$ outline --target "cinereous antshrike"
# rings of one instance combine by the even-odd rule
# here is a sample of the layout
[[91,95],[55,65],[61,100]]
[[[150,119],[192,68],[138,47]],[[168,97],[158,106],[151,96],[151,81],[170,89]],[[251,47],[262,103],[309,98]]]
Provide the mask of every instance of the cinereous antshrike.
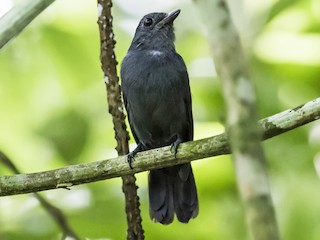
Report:
[[[175,10],[168,14],[164,13],[151,13],[144,16],[137,27],[133,40],[121,67],[122,88],[125,107],[127,111],[130,126],[137,145],[136,149],[127,155],[130,167],[135,153],[146,150],[171,145],[176,155],[179,143],[193,140],[193,120],[190,87],[186,66],[182,58],[175,50],[173,22],[179,14],[181,10]],[[162,224],[168,224],[172,222],[175,214],[180,222],[187,223],[191,218],[195,218],[198,214],[198,199],[196,185],[190,163],[150,171],[148,179],[149,183],[149,206],[151,219]]]

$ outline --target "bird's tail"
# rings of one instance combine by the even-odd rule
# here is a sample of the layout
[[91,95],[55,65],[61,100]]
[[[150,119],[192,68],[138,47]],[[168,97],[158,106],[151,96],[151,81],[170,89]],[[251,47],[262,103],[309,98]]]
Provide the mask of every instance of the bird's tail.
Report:
[[174,218],[174,212],[180,222],[187,223],[191,218],[195,218],[198,214],[198,202],[197,191],[193,174],[192,169],[190,164],[183,164],[177,166],[156,170],[150,171],[149,178],[149,202],[150,216],[155,222],[159,222],[163,224],[168,224],[172,222]]

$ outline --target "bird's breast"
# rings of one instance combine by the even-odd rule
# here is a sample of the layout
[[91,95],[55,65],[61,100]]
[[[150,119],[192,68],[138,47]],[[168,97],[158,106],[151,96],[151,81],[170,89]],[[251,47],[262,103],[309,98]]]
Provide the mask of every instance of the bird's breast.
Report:
[[187,109],[185,103],[185,95],[189,93],[183,91],[188,88],[188,78],[184,64],[181,58],[177,54],[166,51],[156,50],[155,49],[141,52],[133,52],[127,55],[122,65],[122,81],[123,90],[127,103],[126,107],[129,114],[130,123],[138,139],[146,144],[155,147],[163,146],[170,144],[177,135],[183,133],[188,121],[187,116]]

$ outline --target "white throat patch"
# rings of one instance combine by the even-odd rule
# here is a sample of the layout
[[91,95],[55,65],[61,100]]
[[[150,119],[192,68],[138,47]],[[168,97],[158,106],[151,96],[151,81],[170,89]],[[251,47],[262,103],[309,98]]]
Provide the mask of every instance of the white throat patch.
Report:
[[159,56],[163,54],[163,52],[156,50],[152,50],[148,51],[150,55],[155,56]]

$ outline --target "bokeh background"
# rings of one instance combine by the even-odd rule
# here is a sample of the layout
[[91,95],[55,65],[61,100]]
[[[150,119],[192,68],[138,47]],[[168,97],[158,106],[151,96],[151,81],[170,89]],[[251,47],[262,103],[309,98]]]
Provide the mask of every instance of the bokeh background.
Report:
[[[105,159],[116,156],[114,135],[112,122],[107,110],[106,95],[99,58],[99,39],[96,1],[82,0],[70,0],[55,2],[0,52],[0,150],[7,154],[22,171],[27,173],[52,169],[68,165]],[[320,0],[289,0],[258,1],[252,0],[230,1],[231,12],[240,34],[249,61],[251,74],[256,86],[261,118],[299,105],[318,97],[320,92]],[[195,140],[224,132],[223,125],[225,114],[220,84],[215,72],[206,39],[205,29],[197,10],[191,1],[177,0],[173,1],[121,0],[114,2],[113,11],[117,58],[120,64],[126,53],[138,22],[144,14],[155,11],[168,12],[179,7],[183,11],[175,22],[177,51],[183,56],[189,71],[192,94],[195,125]],[[281,234],[284,240],[320,240],[320,184],[319,180],[320,158],[320,122],[316,122],[264,142],[271,188]],[[243,207],[237,191],[232,161],[228,155],[194,162],[193,166],[199,192],[200,215],[187,225],[176,222],[168,226],[153,223],[148,217],[147,173],[137,174],[143,221],[146,239],[198,239],[209,240],[213,239],[236,240],[247,239]],[[126,220],[120,178],[104,181],[73,187],[71,191],[55,190],[40,193],[52,203],[61,208],[78,234],[89,239],[126,239]],[[0,240],[58,239],[62,236],[55,224],[33,196],[30,194],[0,198]],[[19,1],[0,0],[0,16]],[[0,166],[0,176],[13,174],[4,166]],[[130,147],[134,148],[133,138]]]

